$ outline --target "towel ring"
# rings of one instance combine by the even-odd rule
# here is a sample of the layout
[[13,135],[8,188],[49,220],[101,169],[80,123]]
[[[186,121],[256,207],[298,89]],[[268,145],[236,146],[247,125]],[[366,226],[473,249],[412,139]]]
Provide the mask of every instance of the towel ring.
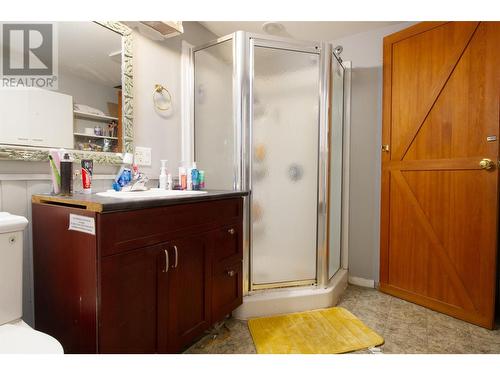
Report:
[[[163,86],[160,84],[155,84],[154,90],[153,93],[153,101],[156,109],[161,111],[165,111],[171,108],[172,97],[168,89],[167,89]],[[159,95],[165,98],[168,103],[168,105],[164,106],[162,106],[157,103],[158,95]]]

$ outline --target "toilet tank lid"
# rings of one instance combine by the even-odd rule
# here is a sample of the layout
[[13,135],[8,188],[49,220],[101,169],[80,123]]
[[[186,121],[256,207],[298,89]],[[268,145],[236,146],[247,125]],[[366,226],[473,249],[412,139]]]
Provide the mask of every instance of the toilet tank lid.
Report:
[[7,212],[0,212],[0,233],[5,233],[12,232],[21,231],[28,225],[28,221],[25,217],[11,214]]

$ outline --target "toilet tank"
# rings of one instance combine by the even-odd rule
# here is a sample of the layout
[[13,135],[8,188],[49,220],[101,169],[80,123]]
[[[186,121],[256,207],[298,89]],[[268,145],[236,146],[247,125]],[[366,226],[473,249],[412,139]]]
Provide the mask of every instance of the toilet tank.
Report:
[[22,273],[23,245],[23,231],[29,222],[25,217],[13,215],[6,212],[0,212],[0,325],[18,319],[22,318]]

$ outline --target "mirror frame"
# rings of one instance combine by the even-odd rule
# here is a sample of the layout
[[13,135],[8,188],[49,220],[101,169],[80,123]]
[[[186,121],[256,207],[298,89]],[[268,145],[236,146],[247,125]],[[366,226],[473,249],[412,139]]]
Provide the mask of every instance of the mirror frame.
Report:
[[[76,161],[83,159],[91,159],[97,164],[121,164],[122,162],[124,153],[133,153],[133,65],[133,39],[132,30],[124,24],[114,21],[105,21],[101,22],[93,21],[97,24],[109,29],[122,35],[122,109],[122,137],[123,150],[117,153],[108,152],[81,151],[76,149],[68,150]],[[0,161],[12,160],[31,161],[48,161],[49,148],[22,146],[0,144]]]

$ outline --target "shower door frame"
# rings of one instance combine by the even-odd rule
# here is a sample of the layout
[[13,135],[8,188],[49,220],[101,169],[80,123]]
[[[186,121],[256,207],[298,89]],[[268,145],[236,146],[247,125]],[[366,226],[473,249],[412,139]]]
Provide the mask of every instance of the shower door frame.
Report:
[[[233,45],[233,100],[232,107],[234,123],[234,153],[233,190],[243,190],[251,192],[252,156],[251,142],[252,138],[253,114],[253,52],[255,46],[300,52],[313,53],[319,55],[318,96],[319,115],[318,120],[317,222],[316,251],[316,279],[278,283],[253,285],[251,278],[252,256],[251,194],[244,198],[243,241],[243,291],[245,295],[257,290],[281,287],[288,287],[306,285],[325,287],[329,284],[328,269],[328,248],[327,233],[329,166],[329,143],[328,145],[330,97],[329,87],[332,52],[332,44],[297,40],[238,31],[202,45],[192,48],[192,71],[194,76],[195,51],[196,52],[232,39]],[[195,154],[195,126],[193,116],[192,148],[193,158]]]

